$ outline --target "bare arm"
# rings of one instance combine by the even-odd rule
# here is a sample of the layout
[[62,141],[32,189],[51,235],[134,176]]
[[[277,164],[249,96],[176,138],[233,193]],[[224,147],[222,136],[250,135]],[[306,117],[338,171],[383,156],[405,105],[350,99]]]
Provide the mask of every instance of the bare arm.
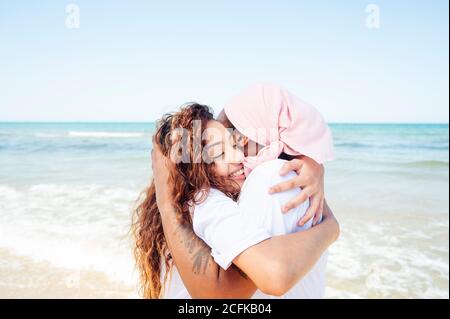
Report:
[[296,284],[314,265],[325,251],[339,236],[339,225],[325,202],[324,211],[324,218],[322,223],[308,230],[291,234],[273,237],[247,249],[233,260],[233,263],[241,269],[249,276],[259,289],[265,293],[278,296],[284,294]]
[[256,290],[256,285],[236,267],[231,267],[226,271],[216,264],[211,256],[211,250],[194,232],[191,225],[181,223],[176,217],[176,211],[167,206],[161,212],[164,231],[168,245],[178,271],[192,298],[250,298]]
[[253,282],[241,271],[236,267],[231,267],[226,271],[216,264],[211,256],[211,249],[195,234],[191,225],[183,224],[176,218],[176,211],[171,204],[172,200],[168,183],[168,172],[167,165],[171,165],[162,154],[154,142],[154,151],[152,151],[152,168],[153,168],[158,207],[161,215],[165,237],[174,262],[185,286],[193,298],[250,298],[257,289]]

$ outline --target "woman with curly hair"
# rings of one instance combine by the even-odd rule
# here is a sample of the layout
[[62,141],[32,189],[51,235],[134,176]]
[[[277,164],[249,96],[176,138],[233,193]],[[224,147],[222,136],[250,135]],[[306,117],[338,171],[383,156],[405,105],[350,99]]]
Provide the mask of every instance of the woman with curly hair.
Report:
[[[274,224],[267,224],[267,212],[260,215],[249,202],[243,204],[242,197],[239,204],[254,213],[243,215],[236,204],[244,178],[239,172],[243,169],[243,154],[233,138],[221,123],[215,121],[208,107],[197,104],[191,104],[174,114],[166,116],[159,123],[154,142],[154,148],[176,164],[154,158],[153,165],[159,166],[153,173],[168,174],[162,183],[153,181],[135,212],[133,227],[136,242],[135,253],[140,274],[142,293],[146,298],[173,297],[264,297],[268,295],[284,295],[291,290],[295,292],[287,297],[300,297],[308,288],[306,277],[310,276],[311,270],[322,257],[323,252],[337,237],[340,228],[326,205],[324,221],[316,227],[300,232],[296,228],[286,232],[267,231],[267,227],[273,228]],[[228,262],[221,259],[221,269],[210,256],[211,249],[192,232],[193,216],[198,231],[216,253],[215,257],[227,255],[227,244],[240,246],[238,255],[228,253]],[[201,152],[196,151],[193,122],[200,123],[200,131],[206,138],[201,140]],[[251,234],[265,228],[266,232],[263,236],[251,236],[243,246],[237,234]],[[291,221],[306,212],[304,208],[295,213],[289,212]],[[214,222],[207,216],[220,216],[222,222],[214,229]],[[236,226],[235,234],[222,231],[229,229],[226,225]],[[172,189],[170,196],[157,196],[158,192],[168,195],[168,188]],[[210,207],[220,210],[221,214],[208,211]],[[182,150],[175,145],[184,138]],[[225,147],[216,155],[218,143]],[[183,129],[187,136],[177,133],[177,129]],[[280,211],[276,220],[283,222]],[[234,242],[222,237],[237,238]],[[204,206],[207,202],[219,204]],[[298,287],[298,281],[306,283]],[[231,260],[234,265],[228,269]],[[188,161],[178,161],[184,157]],[[168,285],[169,275],[172,279]],[[216,231],[223,234],[217,236]],[[254,292],[260,290],[259,295]]]

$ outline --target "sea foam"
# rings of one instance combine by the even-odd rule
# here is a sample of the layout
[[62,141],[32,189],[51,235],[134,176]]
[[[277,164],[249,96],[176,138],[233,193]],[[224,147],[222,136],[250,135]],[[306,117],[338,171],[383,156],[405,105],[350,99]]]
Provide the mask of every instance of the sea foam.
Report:
[[9,213],[0,215],[0,246],[20,256],[26,256],[38,261],[46,261],[55,266],[73,270],[93,270],[105,273],[110,279],[131,284],[135,281],[134,276],[134,261],[132,257],[132,246],[129,230],[131,219],[131,209],[138,193],[127,189],[110,187],[102,185],[77,185],[38,184],[22,189],[18,189],[5,185],[0,185],[0,210]]
[[101,132],[75,131],[69,131],[67,136],[76,137],[81,137],[102,138],[124,138],[141,137],[145,134],[144,133],[134,132]]

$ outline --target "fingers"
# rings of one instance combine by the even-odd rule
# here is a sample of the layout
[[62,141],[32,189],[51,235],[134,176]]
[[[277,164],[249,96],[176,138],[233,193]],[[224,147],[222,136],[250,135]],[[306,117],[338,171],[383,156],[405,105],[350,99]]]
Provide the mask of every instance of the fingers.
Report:
[[305,214],[300,220],[298,223],[298,226],[304,226],[314,215],[314,211],[310,209],[308,209],[308,210]]
[[157,175],[162,173],[160,171],[164,172],[168,166],[166,162],[167,162],[165,157],[161,150],[160,146],[159,145],[156,141],[156,135],[153,135],[152,138],[153,146],[151,152],[151,164],[153,173],[153,177],[156,179]]
[[323,213],[323,204],[324,206],[323,198],[320,202],[319,207],[314,217],[312,224],[312,226],[314,226],[316,225],[321,221]]
[[288,181],[282,182],[273,186],[269,189],[269,194],[272,194],[282,192],[299,187],[299,181],[298,177],[296,177]]
[[158,143],[153,143],[153,147],[152,149],[156,152],[154,153],[161,154],[162,154],[160,146],[159,147]]
[[317,225],[321,220],[322,218],[322,214],[320,213],[316,213],[314,216],[312,223],[312,227]]
[[154,151],[152,148],[151,153],[151,165],[153,171],[155,159]]
[[155,135],[153,135],[152,138],[152,148],[151,152],[152,166],[153,164],[153,163],[155,159],[155,148],[157,145],[155,141]]
[[302,226],[312,218],[313,218],[319,208],[320,202],[317,197],[318,196],[312,196],[310,202],[310,206],[303,217],[299,220],[298,225],[301,226]]
[[293,160],[286,162],[282,167],[279,173],[282,177],[291,171],[297,171],[301,169],[302,164],[303,164],[301,160],[297,159],[293,159]]
[[289,211],[289,210],[299,206],[308,199],[309,195],[307,190],[303,190],[301,193],[291,200],[286,204],[282,207],[282,212],[285,213]]

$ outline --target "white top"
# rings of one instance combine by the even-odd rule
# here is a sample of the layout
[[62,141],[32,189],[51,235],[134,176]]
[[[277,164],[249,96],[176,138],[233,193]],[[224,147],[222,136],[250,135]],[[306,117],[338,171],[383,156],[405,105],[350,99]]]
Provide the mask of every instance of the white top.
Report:
[[[193,225],[195,233],[211,247],[214,260],[223,268],[227,269],[231,264],[233,259],[249,247],[273,236],[297,232],[311,227],[311,221],[300,227],[296,224],[304,214],[309,206],[309,200],[285,214],[281,212],[281,206],[300,193],[301,189],[294,189],[281,193],[270,195],[267,190],[277,183],[295,178],[295,173],[291,172],[285,176],[280,176],[279,171],[285,161],[278,159],[261,164],[253,170],[244,183],[237,203],[218,190],[211,189],[206,199],[200,205],[195,205],[193,217]],[[325,253],[307,275],[282,297],[276,297],[264,294],[258,290],[252,298],[323,298],[325,291],[325,273],[327,254]],[[181,280],[177,271],[173,268],[172,277],[165,293],[165,298],[185,298],[189,295]]]

